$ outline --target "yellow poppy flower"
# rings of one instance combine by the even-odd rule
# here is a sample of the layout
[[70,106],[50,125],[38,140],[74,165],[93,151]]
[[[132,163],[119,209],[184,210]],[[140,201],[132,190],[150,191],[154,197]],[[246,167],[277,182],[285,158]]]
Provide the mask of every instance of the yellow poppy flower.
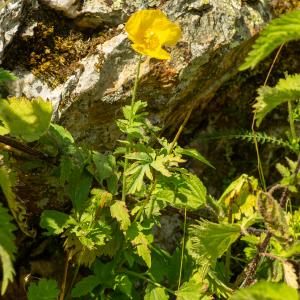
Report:
[[170,21],[164,13],[159,10],[151,9],[145,9],[147,10],[142,10],[135,13],[130,17],[125,26],[125,28],[128,34],[128,38],[133,42],[132,47],[136,52],[155,58],[160,59],[170,59],[171,55],[161,47],[165,45],[168,46],[174,46],[181,37],[181,32],[180,27],[176,24]]

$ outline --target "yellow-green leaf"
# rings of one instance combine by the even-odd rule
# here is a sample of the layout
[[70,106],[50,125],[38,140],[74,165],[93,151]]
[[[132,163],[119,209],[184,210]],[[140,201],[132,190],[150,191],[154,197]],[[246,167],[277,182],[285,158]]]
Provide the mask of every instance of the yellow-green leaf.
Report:
[[122,231],[126,231],[130,225],[131,224],[130,217],[128,211],[128,210],[124,201],[122,201],[117,200],[114,204],[110,206],[110,208],[111,216],[116,219],[120,223],[120,227]]
[[9,130],[9,134],[15,137],[18,137],[28,142],[31,142],[37,140],[46,132],[49,127],[51,119],[52,113],[52,106],[50,102],[43,101],[41,98],[38,98],[30,100],[24,97],[18,98],[14,97],[7,100],[0,100],[0,119],[2,122],[4,127]]

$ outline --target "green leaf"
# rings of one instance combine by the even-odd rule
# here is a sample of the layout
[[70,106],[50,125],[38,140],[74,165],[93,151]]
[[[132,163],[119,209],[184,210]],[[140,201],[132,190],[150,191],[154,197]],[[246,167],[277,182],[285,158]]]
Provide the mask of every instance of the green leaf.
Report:
[[15,237],[13,232],[16,228],[11,221],[12,221],[12,217],[9,214],[7,209],[2,206],[2,203],[0,203],[0,259],[2,263],[3,274],[2,278],[1,295],[3,296],[5,293],[9,282],[13,282],[13,277],[15,274],[13,264],[14,258],[15,260],[16,247],[14,243]]
[[74,144],[74,140],[71,134],[68,130],[61,126],[60,125],[51,123],[50,127],[49,128],[49,133],[55,140],[58,145],[62,148],[71,144]]
[[290,75],[285,79],[280,79],[277,85],[274,87],[263,86],[258,89],[258,96],[256,99],[256,103],[253,105],[255,116],[257,126],[259,126],[266,115],[278,106],[289,101],[297,101],[300,97],[300,73],[295,75]]
[[193,299],[194,300],[198,300],[202,299],[203,293],[202,286],[198,283],[194,281],[190,280],[192,281],[186,282],[178,289],[180,290],[176,291],[176,293],[177,297],[176,300],[189,300]]
[[126,295],[130,298],[133,298],[131,297],[132,291],[132,283],[127,275],[123,274],[118,274],[115,278],[115,282],[114,289],[117,290],[118,290]]
[[0,84],[2,80],[3,81],[13,81],[18,79],[15,75],[8,71],[3,69],[4,68],[0,68]]
[[104,179],[106,179],[113,175],[113,170],[109,157],[105,156],[105,155],[95,151],[93,151],[92,158],[96,168],[96,179],[102,184]]
[[9,130],[10,135],[21,138],[28,142],[31,142],[39,139],[48,129],[50,124],[52,113],[52,107],[51,102],[47,102],[39,98],[29,100],[23,97],[19,98],[14,97],[7,100],[0,101],[0,118],[5,128]]
[[78,282],[73,288],[71,293],[72,297],[80,297],[86,295],[87,295],[95,289],[101,282],[101,281],[97,276],[93,275],[88,275],[90,276],[85,277]]
[[88,198],[90,190],[92,183],[92,177],[89,173],[85,171],[81,172],[80,171],[78,172],[73,172],[71,177],[69,179],[69,184],[67,189],[68,193],[69,196],[72,202],[74,208],[77,212],[81,212],[82,209],[85,202]]
[[226,252],[230,245],[236,241],[240,235],[241,229],[239,225],[235,224],[220,224],[214,223],[207,221],[202,221],[197,224],[190,226],[189,231],[191,244],[191,248],[190,246],[192,256],[196,258],[198,261],[202,259],[208,259],[212,263],[213,263]]
[[215,167],[204,157],[195,149],[188,149],[182,148],[178,146],[175,149],[175,153],[178,154],[185,155],[194,158],[207,165],[213,168]]
[[111,215],[114,219],[115,217],[120,224],[120,227],[122,231],[126,231],[127,229],[130,225],[131,224],[129,215],[128,210],[124,201],[120,201],[116,200],[114,204],[110,206],[110,209]]
[[295,300],[300,299],[298,295],[297,290],[290,287],[283,283],[274,283],[265,281],[261,281],[249,287],[238,290],[229,300]]
[[261,32],[259,38],[255,42],[252,49],[249,53],[243,65],[238,69],[245,70],[249,68],[254,68],[259,62],[265,58],[280,45],[290,41],[300,39],[300,11],[297,10],[284,15],[277,19],[275,19],[267,25],[265,29]]
[[148,284],[146,289],[145,292],[144,300],[168,300],[169,298],[169,297],[165,289],[161,287],[157,287],[151,284]]
[[14,218],[22,232],[31,237],[35,237],[36,231],[30,227],[27,223],[28,219],[26,211],[24,204],[19,201],[17,201],[15,193],[13,191],[13,187],[15,179],[15,174],[10,170],[3,166],[0,166],[0,185],[3,192],[7,201],[9,208]]
[[174,206],[180,208],[186,208],[190,210],[195,210],[200,208],[204,206],[206,202],[206,189],[205,187],[198,177],[190,173],[186,172],[185,174],[174,174],[170,177],[159,176],[157,182],[153,195],[158,200],[165,201]]
[[48,235],[58,235],[62,233],[70,224],[75,223],[75,220],[70,216],[64,213],[58,211],[52,210],[44,210],[42,213],[41,217],[40,226],[48,231]]
[[28,300],[57,300],[59,295],[59,290],[57,286],[57,282],[55,280],[51,279],[41,279],[37,284],[35,283],[31,283],[28,290]]
[[126,237],[130,240],[133,246],[137,248],[137,254],[141,257],[142,257],[149,269],[150,267],[151,269],[151,252],[148,246],[148,241],[146,237],[139,227],[140,226],[135,223],[133,223],[128,229],[126,233]]
[[222,205],[226,213],[227,218],[230,212],[231,214],[231,218],[239,220],[244,216],[248,217],[252,216],[257,208],[257,200],[258,184],[258,180],[243,173],[239,178],[230,183],[230,184],[223,193],[219,200],[218,199],[218,204]]

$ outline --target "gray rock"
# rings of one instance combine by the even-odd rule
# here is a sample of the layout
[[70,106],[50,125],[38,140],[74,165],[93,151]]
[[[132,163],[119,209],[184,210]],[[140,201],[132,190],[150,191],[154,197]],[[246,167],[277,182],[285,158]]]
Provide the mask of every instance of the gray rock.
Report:
[[[65,1],[65,9],[61,5],[62,1],[42,0],[43,3],[63,12],[70,6],[67,17],[72,17],[77,25],[81,22],[93,23],[94,25],[103,23],[111,27],[124,21],[127,15],[138,8],[159,6],[170,18],[181,26],[183,34],[181,41],[171,49],[172,61],[161,61],[145,59],[142,64],[138,98],[148,101],[152,119],[166,128],[171,127],[175,130],[189,107],[203,109],[222,85],[236,73],[239,65],[243,60],[252,43],[251,37],[257,33],[271,18],[268,8],[264,0],[250,5],[243,1],[237,0],[205,0],[201,1],[185,0],[153,1],[146,4],[142,1],[112,1],[84,1],[82,7],[75,1]],[[115,33],[97,45],[96,50],[80,60],[78,66],[65,82],[51,88],[46,82],[20,67],[18,73],[21,79],[15,83],[10,92],[31,97],[39,95],[52,101],[56,110],[56,118],[71,131],[78,141],[86,143],[96,148],[107,149],[114,147],[119,134],[114,122],[120,115],[120,106],[129,101],[136,68],[137,56],[131,48],[121,23]],[[73,7],[75,12],[71,14]]]
[[6,47],[12,40],[14,36],[18,30],[20,26],[22,17],[22,13],[25,1],[23,0],[11,0],[7,1],[5,0],[0,2],[0,64],[1,64],[4,51]]

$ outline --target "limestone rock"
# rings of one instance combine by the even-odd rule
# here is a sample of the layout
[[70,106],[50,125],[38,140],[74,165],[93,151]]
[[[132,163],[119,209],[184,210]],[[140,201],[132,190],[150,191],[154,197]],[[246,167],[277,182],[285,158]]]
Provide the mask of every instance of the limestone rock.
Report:
[[[145,59],[142,64],[138,98],[148,101],[152,120],[161,126],[177,128],[188,108],[192,106],[201,109],[205,108],[218,89],[237,72],[238,65],[242,62],[252,43],[251,39],[271,18],[267,5],[262,0],[248,5],[246,1],[234,0],[174,0],[149,2],[147,7],[142,1],[100,1],[86,0],[81,6],[75,1],[64,1],[76,10],[70,19],[64,20],[65,24],[93,22],[95,16],[99,16],[99,21],[94,21],[99,25],[102,21],[105,26],[100,30],[98,35],[84,36],[80,45],[89,45],[89,51],[79,51],[78,54],[86,53],[85,57],[79,57],[76,62],[67,62],[70,56],[62,54],[58,65],[62,72],[68,67],[68,74],[64,81],[52,87],[48,84],[46,74],[34,73],[28,67],[15,64],[14,68],[20,78],[11,89],[10,93],[34,97],[38,95],[51,100],[55,106],[57,119],[70,130],[79,142],[84,142],[96,148],[109,149],[115,146],[119,134],[114,122],[120,115],[122,105],[129,100],[136,68],[137,56],[132,49],[124,31],[123,24],[130,13],[140,8],[155,7],[165,12],[169,18],[181,26],[183,34],[181,41],[170,50],[173,60],[163,61]],[[67,34],[65,27],[61,30],[63,34],[61,40],[54,36],[51,41],[65,42],[78,29],[72,28]],[[42,0],[42,3],[59,10],[57,3],[64,3],[60,1]],[[74,50],[78,41],[71,40],[70,46],[67,42],[68,53]],[[32,14],[28,21],[28,24],[33,24],[35,14]],[[45,59],[46,48],[41,56]],[[93,17],[89,20],[84,18],[88,15]],[[54,28],[52,35],[60,29]],[[61,14],[64,9],[60,7]],[[118,27],[113,26],[120,23]]]
[[1,64],[4,51],[6,47],[12,40],[19,28],[21,23],[22,13],[25,1],[23,0],[13,0],[7,1],[5,0],[0,2],[0,64]]

